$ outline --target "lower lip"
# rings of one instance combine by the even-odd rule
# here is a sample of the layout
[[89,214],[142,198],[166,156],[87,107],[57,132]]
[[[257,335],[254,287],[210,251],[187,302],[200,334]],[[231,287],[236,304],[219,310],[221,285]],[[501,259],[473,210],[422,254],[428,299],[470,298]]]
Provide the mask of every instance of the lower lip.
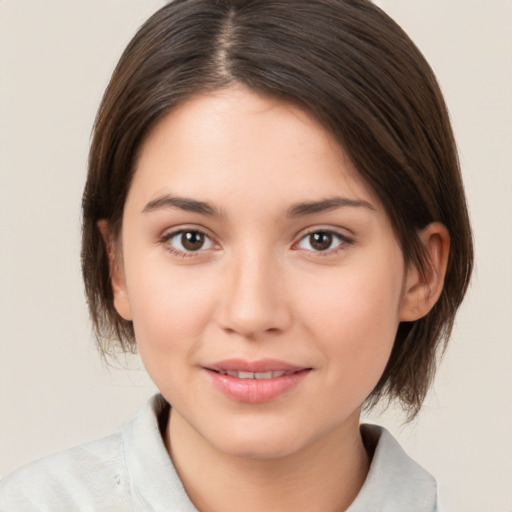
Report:
[[271,401],[290,391],[301,383],[311,371],[306,369],[288,375],[267,379],[241,379],[209,370],[207,371],[215,386],[225,395],[229,398],[236,401],[248,403],[263,403]]

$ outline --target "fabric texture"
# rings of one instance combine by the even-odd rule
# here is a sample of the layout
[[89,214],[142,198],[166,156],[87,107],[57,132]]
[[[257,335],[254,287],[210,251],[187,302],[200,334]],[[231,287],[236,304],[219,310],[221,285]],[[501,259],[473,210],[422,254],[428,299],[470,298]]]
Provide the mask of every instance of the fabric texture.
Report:
[[[164,445],[160,425],[165,424],[169,411],[169,406],[161,395],[156,395],[121,432],[44,458],[21,468],[0,481],[0,512],[87,512],[91,511],[114,512],[198,512],[188,497]],[[361,425],[364,442],[374,453],[369,473],[359,495],[346,512],[437,512],[437,485],[433,477],[407,456],[388,431],[375,425]]]

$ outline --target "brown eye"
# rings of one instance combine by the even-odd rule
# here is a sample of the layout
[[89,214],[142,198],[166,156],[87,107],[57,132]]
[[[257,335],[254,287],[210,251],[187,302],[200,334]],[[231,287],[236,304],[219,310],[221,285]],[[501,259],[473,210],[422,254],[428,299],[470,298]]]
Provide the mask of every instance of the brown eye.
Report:
[[204,234],[196,231],[189,231],[181,233],[181,243],[184,249],[191,251],[197,251],[203,247],[205,238]]
[[298,246],[299,248],[314,252],[326,252],[341,247],[348,241],[341,235],[337,233],[329,231],[316,231],[318,232],[313,232],[306,235],[299,241]]
[[323,232],[317,232],[319,233],[314,233],[310,235],[310,243],[313,249],[320,251],[324,251],[330,248],[333,240],[333,237],[331,233]]
[[202,251],[202,250],[211,249],[214,245],[211,239],[203,232],[195,230],[190,230],[186,231],[182,230],[182,231],[175,232],[165,237],[164,242],[169,245],[172,252],[183,254]]

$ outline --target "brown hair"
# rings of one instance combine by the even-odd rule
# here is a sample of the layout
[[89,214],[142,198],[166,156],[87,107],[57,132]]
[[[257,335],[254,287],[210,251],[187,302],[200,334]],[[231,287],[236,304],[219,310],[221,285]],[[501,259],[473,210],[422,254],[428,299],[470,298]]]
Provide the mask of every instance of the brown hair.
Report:
[[455,314],[467,288],[473,264],[472,238],[456,149],[447,111],[434,74],[415,45],[394,21],[368,0],[176,0],[163,7],[144,24],[124,51],[106,90],[96,120],[90,154],[88,176],[83,198],[83,228],[82,267],[89,307],[101,350],[106,353],[117,343],[125,350],[135,349],[133,325],[120,317],[114,308],[107,253],[96,222],[106,219],[113,237],[120,233],[124,205],[140,146],[151,130],[171,109],[194,94],[218,89],[237,82],[257,92],[301,104],[339,141],[363,179],[379,197],[390,218],[407,263],[426,268],[426,256],[417,231],[436,220],[444,224],[451,235],[451,247],[445,283],[441,297],[428,315],[414,322],[400,324],[389,363],[367,403],[372,405],[383,396],[399,399],[411,418],[419,411],[437,365],[437,356],[442,352],[452,328]]

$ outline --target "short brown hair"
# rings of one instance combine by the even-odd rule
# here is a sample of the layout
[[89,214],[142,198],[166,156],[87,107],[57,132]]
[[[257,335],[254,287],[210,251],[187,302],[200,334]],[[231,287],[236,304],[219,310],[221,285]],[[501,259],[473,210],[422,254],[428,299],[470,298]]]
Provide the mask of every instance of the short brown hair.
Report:
[[126,351],[135,348],[133,325],[120,317],[114,308],[107,253],[96,222],[107,219],[113,237],[120,233],[124,203],[132,179],[139,148],[152,129],[170,110],[193,95],[240,83],[256,92],[301,104],[337,139],[368,186],[378,195],[388,214],[407,263],[423,269],[427,259],[417,231],[436,220],[446,225],[452,240],[444,288],[441,297],[428,315],[414,322],[400,324],[389,363],[367,403],[373,404],[384,395],[399,400],[412,418],[420,409],[437,365],[437,357],[444,348],[452,328],[455,314],[467,289],[473,263],[472,238],[454,138],[443,98],[432,70],[412,41],[393,20],[368,0],[176,0],[163,7],[144,24],[124,51],[106,90],[96,120],[90,154],[88,176],[83,198],[83,228],[82,267],[89,307],[102,353],[119,344]]

